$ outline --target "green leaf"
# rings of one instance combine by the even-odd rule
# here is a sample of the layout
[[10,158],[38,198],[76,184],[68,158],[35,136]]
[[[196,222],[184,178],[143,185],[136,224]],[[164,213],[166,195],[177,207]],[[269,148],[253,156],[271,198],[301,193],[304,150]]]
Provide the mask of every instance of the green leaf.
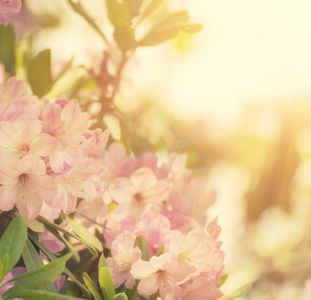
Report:
[[99,260],[98,265],[98,269],[99,271],[102,267],[106,267],[107,265],[104,254],[102,253]]
[[228,277],[228,274],[226,274],[222,276],[220,280],[219,287],[221,287],[226,281]]
[[77,300],[82,298],[80,298],[74,297],[61,294],[54,293],[42,290],[33,290],[23,289],[21,290],[16,290],[16,291],[12,293],[10,297],[15,297],[22,298],[26,300],[40,300],[44,299],[45,300]]
[[231,293],[220,298],[217,300],[231,300],[242,296],[247,294],[251,289],[253,284],[251,282],[242,286],[236,290]]
[[20,290],[27,289],[35,289],[40,288],[51,282],[55,280],[63,273],[65,266],[66,261],[71,257],[71,252],[58,259],[44,266],[34,270],[17,276],[7,282],[17,281],[21,280],[3,295],[6,298],[10,298],[13,292]]
[[[81,237],[66,229],[46,219],[41,216],[39,216],[36,218],[46,225],[61,231],[78,240],[82,242],[89,250],[92,254],[93,256],[97,257],[98,255],[98,254],[95,247]],[[89,232],[87,233],[91,235]],[[94,237],[94,239],[98,240]],[[100,250],[101,252],[103,251],[101,250]],[[81,226],[83,227],[82,224]]]
[[[29,239],[28,238],[24,247],[22,255],[27,271],[32,271],[44,266],[44,264],[40,256],[35,248]],[[48,289],[54,292],[57,292],[53,283],[50,283],[46,285]]]
[[140,236],[136,238],[135,243],[135,247],[138,246],[142,253],[142,260],[148,261],[149,259],[148,247],[146,242],[143,237],[144,236]]
[[127,6],[129,13],[131,20],[139,14],[139,11],[143,2],[143,0],[124,0]]
[[98,292],[98,290],[95,284],[88,274],[85,272],[83,272],[83,278],[84,282],[93,295],[95,299],[96,300],[102,300],[102,298]]
[[101,242],[92,234],[82,225],[76,221],[68,217],[65,218],[67,219],[65,219],[70,227],[71,227],[73,231],[85,241],[87,242],[87,244],[92,246],[101,252],[103,251],[103,247]]
[[158,257],[164,253],[165,249],[165,245],[163,244],[161,248],[160,248],[156,254],[156,257]]
[[26,223],[22,216],[19,213],[10,223],[0,240],[0,261],[2,261],[7,252],[9,256],[9,260],[7,268],[7,272],[11,271],[18,261],[22,253],[25,243],[27,239],[27,228]]
[[128,298],[126,294],[124,293],[120,293],[116,295],[111,299],[114,300],[128,300]]
[[14,27],[11,25],[7,26],[9,27],[1,26],[0,27],[0,63],[3,64],[6,70],[11,76],[15,75],[15,59],[14,46],[15,38]]
[[9,255],[10,254],[6,253],[0,262],[0,284],[2,280],[8,272],[9,259]]
[[[88,299],[92,298],[91,297],[89,292],[85,286],[80,282],[70,270],[65,267],[64,272],[68,277],[70,277],[73,282],[77,284],[77,285]],[[52,253],[43,245],[40,242],[30,235],[29,237],[36,246],[47,255],[48,258],[53,261],[57,260],[57,257]]]
[[108,17],[111,23],[114,27],[115,28],[117,28],[124,25],[130,25],[130,16],[127,5],[123,1],[113,0],[106,0],[106,5]]
[[29,64],[27,68],[27,74],[29,83],[34,94],[40,97],[44,96],[52,87],[53,83],[51,76],[51,50],[47,49],[39,53]]
[[111,276],[107,267],[102,267],[99,271],[99,283],[104,296],[104,299],[106,300],[110,300],[115,296],[115,292]]
[[124,55],[128,50],[135,48],[137,45],[135,38],[134,30],[128,25],[123,25],[116,28],[113,35],[116,42],[119,48]]

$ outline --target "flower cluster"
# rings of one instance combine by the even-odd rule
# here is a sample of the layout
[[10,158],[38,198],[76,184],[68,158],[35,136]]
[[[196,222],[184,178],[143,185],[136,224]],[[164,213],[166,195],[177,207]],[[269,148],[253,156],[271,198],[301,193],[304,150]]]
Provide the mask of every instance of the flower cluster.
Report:
[[[124,147],[118,143],[112,143],[105,153],[105,160],[108,166],[108,171],[104,172],[102,178],[106,186],[105,192],[102,197],[89,202],[81,202],[77,209],[86,213],[89,218],[106,225],[103,233],[106,241],[106,245],[111,251],[111,257],[106,258],[108,267],[112,277],[115,289],[124,284],[126,288],[133,289],[138,279],[139,281],[137,288],[139,294],[146,297],[156,294],[162,299],[216,299],[223,294],[218,288],[223,268],[224,253],[220,250],[221,244],[218,240],[220,229],[215,219],[206,226],[207,222],[205,212],[214,200],[214,193],[207,189],[204,181],[192,179],[191,172],[185,167],[186,157],[182,155],[171,155],[167,163],[159,166],[156,157],[150,153],[146,153],[137,160],[126,154]],[[142,240],[145,247],[138,247],[138,240]]]
[[61,210],[67,214],[75,210],[78,196],[86,200],[96,198],[102,190],[103,186],[100,180],[100,176],[104,170],[104,162],[96,158],[98,151],[105,147],[109,134],[109,130],[89,130],[88,125],[91,115],[87,112],[82,112],[78,102],[74,100],[59,99],[51,103],[45,99],[40,100],[34,95],[25,95],[26,83],[13,77],[7,81],[6,85],[0,85],[0,210],[9,211],[16,206],[25,219],[33,219],[40,214],[53,220]]

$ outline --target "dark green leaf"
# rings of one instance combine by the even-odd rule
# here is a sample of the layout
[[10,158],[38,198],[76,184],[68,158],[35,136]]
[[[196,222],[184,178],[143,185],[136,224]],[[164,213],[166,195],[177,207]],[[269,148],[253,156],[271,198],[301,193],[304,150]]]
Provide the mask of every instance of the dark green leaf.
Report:
[[112,281],[111,276],[107,267],[102,267],[99,271],[99,283],[104,296],[105,300],[110,300],[115,296],[115,292]]
[[5,232],[2,236],[0,240],[0,261],[2,261],[7,252],[9,256],[8,268],[7,266],[7,272],[9,272],[16,264],[20,258],[27,238],[27,228],[26,223],[22,216],[19,213],[10,223]]
[[22,298],[26,300],[73,300],[77,300],[82,298],[78,298],[70,296],[54,293],[42,290],[32,290],[24,289],[22,290],[16,290],[16,291],[12,293],[10,297],[15,297]]
[[43,96],[51,89],[53,84],[51,76],[51,50],[47,49],[39,53],[35,58],[35,59],[30,62],[27,68],[27,74],[29,83],[34,94],[35,94],[39,97]]
[[[65,274],[69,277],[70,277],[73,282],[76,283],[87,298],[90,299],[91,297],[89,292],[86,288],[75,276],[69,269],[65,268],[64,271]],[[38,248],[45,253],[50,260],[55,261],[57,258],[54,254],[49,251],[45,246],[40,243],[40,242],[30,235],[29,237],[36,246],[38,246]]]
[[34,270],[17,276],[10,280],[9,282],[21,280],[3,295],[6,298],[10,298],[13,292],[20,290],[27,289],[35,289],[40,288],[51,282],[55,280],[63,273],[65,266],[66,261],[71,257],[71,252],[58,259],[44,266]]
[[0,63],[3,64],[6,70],[11,76],[15,75],[15,56],[14,47],[15,37],[14,28],[11,24],[7,27],[3,26],[0,25]]
[[[35,270],[43,266],[44,266],[44,264],[40,256],[35,248],[29,239],[27,239],[26,243],[23,250],[22,255],[27,271],[30,271]],[[54,292],[57,292],[53,283],[50,283],[46,285],[48,289]]]
[[98,290],[92,279],[90,277],[85,271],[83,274],[83,278],[84,282],[88,288],[91,292],[95,299],[96,300],[102,300],[102,299],[99,293],[98,294]]
[[111,299],[114,300],[128,300],[128,298],[126,294],[124,293],[120,293],[116,295]]
[[114,27],[115,28],[117,28],[124,25],[130,25],[130,17],[127,5],[122,1],[114,0],[106,0],[106,4],[108,17],[111,23]]
[[114,35],[114,38],[119,48],[124,55],[127,51],[136,47],[137,43],[135,39],[135,37],[134,30],[128,25],[124,25],[116,28],[113,35]]
[[144,236],[140,236],[136,238],[135,242],[135,246],[138,246],[142,253],[142,260],[148,261],[149,259],[148,247],[146,242],[143,237]]

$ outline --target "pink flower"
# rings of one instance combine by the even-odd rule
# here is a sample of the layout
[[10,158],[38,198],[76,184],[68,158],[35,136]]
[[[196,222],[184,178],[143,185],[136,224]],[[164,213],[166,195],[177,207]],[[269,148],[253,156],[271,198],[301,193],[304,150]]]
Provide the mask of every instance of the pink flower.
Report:
[[199,276],[179,287],[181,289],[176,289],[176,292],[174,296],[174,300],[190,300],[194,299],[199,300],[215,300],[223,296],[223,294],[216,285],[207,278],[203,276]]
[[153,205],[162,203],[169,195],[170,187],[169,183],[163,180],[159,181],[154,173],[151,169],[146,167],[136,170],[129,178],[123,177],[118,178],[109,186],[109,191],[112,197],[117,203],[121,204],[125,204],[128,210],[128,214],[134,218],[140,215],[143,211],[146,205],[149,204]]
[[176,284],[176,266],[179,264],[175,255],[171,253],[165,253],[158,257],[152,257],[149,262],[141,260],[138,260],[133,266],[131,272],[135,279],[140,279],[138,286],[138,291],[140,295],[148,296],[153,294],[159,291],[160,296],[164,299],[168,295],[173,294]]
[[30,153],[35,154],[41,156],[48,156],[50,152],[55,148],[56,140],[52,137],[45,133],[41,133],[42,129],[42,125],[40,121],[34,116],[26,114],[22,114],[16,119],[13,124],[4,121],[0,123],[0,146],[9,149],[13,153],[15,153],[17,157],[21,158]]
[[20,12],[21,8],[21,0],[0,0],[0,23],[4,24],[6,27],[8,23],[7,21],[7,17],[12,14],[16,14]]
[[13,209],[14,204],[26,220],[27,219],[34,219],[40,213],[43,203],[46,202],[47,204],[52,203],[56,196],[57,191],[57,187],[54,181],[46,173],[46,168],[43,160],[39,157],[32,154],[28,154],[20,159],[6,149],[1,149],[0,154],[0,179],[1,183],[0,190],[0,209],[7,211]]
[[119,287],[125,281],[125,286],[131,290],[135,284],[135,280],[130,272],[133,264],[140,259],[142,254],[138,247],[134,247],[136,237],[134,234],[127,231],[123,231],[113,242],[111,248],[111,253],[112,257],[107,258],[107,265],[111,274],[113,282],[115,288]]

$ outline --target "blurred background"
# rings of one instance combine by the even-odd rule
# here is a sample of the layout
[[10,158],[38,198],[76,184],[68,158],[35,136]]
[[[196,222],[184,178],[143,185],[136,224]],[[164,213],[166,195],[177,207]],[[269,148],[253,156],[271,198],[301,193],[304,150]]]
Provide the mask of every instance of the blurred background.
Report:
[[[311,239],[310,235],[311,217],[311,117],[311,2],[307,0],[216,0],[167,0],[161,9],[174,10],[187,9],[193,22],[203,24],[203,31],[193,36],[182,33],[170,41],[153,48],[139,48],[125,69],[116,103],[132,125],[130,149],[142,150],[187,152],[188,163],[195,173],[206,176],[210,187],[217,191],[217,201],[209,212],[210,219],[217,215],[223,230],[220,238],[226,255],[226,273],[230,275],[221,290],[226,294],[249,282],[253,283],[250,292],[238,299],[267,300],[311,300]],[[14,20],[17,38],[22,38],[26,29],[33,33],[33,48],[37,52],[47,48],[52,49],[53,69],[57,70],[74,55],[74,65],[78,68],[74,76],[84,77],[82,64],[99,68],[105,46],[92,29],[61,0],[49,1],[25,0],[25,9]],[[100,26],[110,31],[102,0],[81,1]],[[120,139],[124,128],[118,119],[108,113],[104,118],[107,126],[112,126],[114,139]],[[88,103],[91,87],[81,92],[70,94]],[[52,91],[49,96],[54,96],[58,93]]]

